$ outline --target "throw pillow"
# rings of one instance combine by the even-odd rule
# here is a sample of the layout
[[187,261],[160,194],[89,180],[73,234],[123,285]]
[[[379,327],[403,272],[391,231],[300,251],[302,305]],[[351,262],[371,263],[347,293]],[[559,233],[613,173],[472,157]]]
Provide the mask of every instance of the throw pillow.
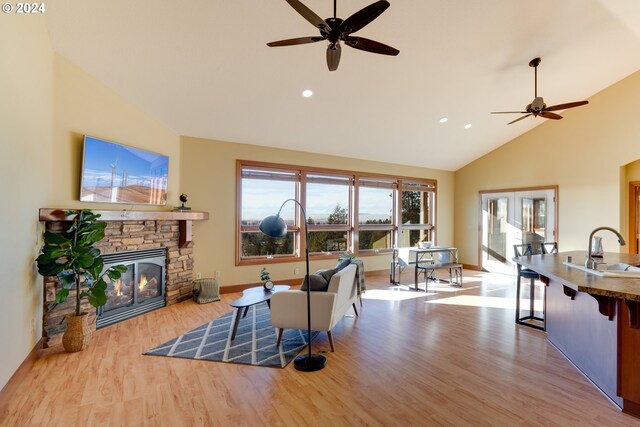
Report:
[[328,283],[330,282],[331,278],[337,271],[334,267],[333,269],[328,269],[320,272],[320,274],[327,282]]
[[330,269],[322,271],[320,273],[327,281],[327,283],[329,283],[333,275],[344,268],[350,264],[351,260],[347,258],[338,263],[333,269]]
[[351,263],[351,259],[349,258],[345,258],[336,265],[335,269],[338,271],[342,270],[343,269]]
[[[328,287],[328,282],[322,275],[318,274],[313,274],[309,276],[310,291],[322,291],[326,292]],[[307,289],[306,284],[306,280],[303,279],[301,290],[306,291]]]

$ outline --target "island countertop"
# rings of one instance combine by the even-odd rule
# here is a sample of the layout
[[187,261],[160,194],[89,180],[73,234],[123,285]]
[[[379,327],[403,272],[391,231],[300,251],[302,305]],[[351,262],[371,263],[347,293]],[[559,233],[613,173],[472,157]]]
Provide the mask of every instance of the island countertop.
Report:
[[[573,264],[585,264],[587,251],[571,251],[554,254],[526,256],[517,257],[514,261],[523,266],[534,270],[543,276],[559,281],[579,292],[585,292],[590,294],[623,299],[633,301],[640,301],[640,278],[624,278],[602,277],[588,273],[579,269],[570,267],[564,264],[570,256]],[[616,253],[606,252],[601,260],[607,265],[618,263],[623,263],[635,266],[640,265],[640,256],[634,254]]]

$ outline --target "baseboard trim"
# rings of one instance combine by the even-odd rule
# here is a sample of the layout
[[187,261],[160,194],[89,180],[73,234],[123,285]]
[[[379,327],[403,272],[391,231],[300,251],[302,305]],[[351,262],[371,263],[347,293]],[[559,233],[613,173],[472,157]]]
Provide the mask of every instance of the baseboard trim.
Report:
[[39,356],[39,351],[44,348],[44,338],[41,338],[27,356],[18,368],[10,378],[6,385],[0,390],[0,415],[6,412],[10,398],[16,394],[24,379],[25,375],[30,369]]
[[480,267],[475,265],[465,264],[463,262],[463,268],[468,270],[479,271],[483,271]]

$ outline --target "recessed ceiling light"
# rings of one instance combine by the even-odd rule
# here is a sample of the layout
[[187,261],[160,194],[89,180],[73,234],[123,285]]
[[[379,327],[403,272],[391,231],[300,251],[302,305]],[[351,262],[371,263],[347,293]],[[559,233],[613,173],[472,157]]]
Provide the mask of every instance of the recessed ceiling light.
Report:
[[313,91],[308,89],[302,91],[302,96],[306,98],[313,96]]
[[464,128],[464,129],[468,129],[472,127],[472,124],[469,123],[465,125]]
[[443,117],[438,121],[441,123],[445,123],[449,120],[448,119],[447,117]]

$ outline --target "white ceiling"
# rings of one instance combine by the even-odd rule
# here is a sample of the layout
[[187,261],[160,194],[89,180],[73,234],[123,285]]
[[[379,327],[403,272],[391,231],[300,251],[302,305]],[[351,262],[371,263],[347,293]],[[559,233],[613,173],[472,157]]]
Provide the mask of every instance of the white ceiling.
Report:
[[[283,0],[135,0],[57,0],[46,8],[45,18],[56,51],[181,135],[276,147],[448,170],[456,170],[546,120],[532,117],[507,126],[517,115],[489,115],[491,111],[520,110],[533,100],[533,70],[527,63],[537,55],[543,59],[538,71],[538,93],[551,105],[584,99],[640,69],[640,0],[390,0],[391,7],[356,35],[377,40],[401,50],[398,57],[376,55],[343,46],[339,70],[330,73],[325,65],[325,42],[290,47],[268,48],[266,42],[295,37],[317,35],[317,31]],[[374,0],[338,0],[338,17],[345,18]],[[333,16],[332,0],[303,0],[305,4],[323,18]],[[562,113],[565,119],[551,123],[558,127],[571,120],[574,109]],[[311,99],[302,98],[301,91],[308,88],[316,93]],[[450,118],[446,125],[438,122],[442,116]]]

